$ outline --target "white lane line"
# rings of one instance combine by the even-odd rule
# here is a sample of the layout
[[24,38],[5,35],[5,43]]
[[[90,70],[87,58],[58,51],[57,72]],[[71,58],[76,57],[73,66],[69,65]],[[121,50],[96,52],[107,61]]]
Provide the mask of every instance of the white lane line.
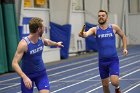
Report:
[[134,89],[139,86],[140,86],[140,83],[132,87],[126,91],[122,92],[125,93],[126,93]]
[[[52,92],[50,93],[56,93],[57,92],[65,89],[76,85],[82,83],[86,81],[88,81],[94,78],[99,77],[99,75],[95,76],[91,78],[86,79],[80,82],[76,83],[73,84],[59,89]],[[136,61],[132,63],[119,67],[122,68],[129,66],[133,64],[138,63],[140,62],[140,60],[139,60],[137,61]],[[94,89],[97,90],[97,89],[103,87],[101,86],[98,87]],[[140,70],[140,69],[139,68],[139,70]],[[126,76],[126,75],[125,74],[125,76]],[[88,92],[87,91],[87,93],[88,93]],[[90,93],[90,92],[89,91],[89,93]]]
[[81,61],[74,63],[68,64],[66,65],[53,68],[46,70],[49,71],[56,70],[57,69],[70,66],[83,63],[90,61],[92,61],[98,59],[97,56],[96,58],[92,58],[87,60]]
[[[20,85],[20,83],[16,83],[16,84],[9,86],[5,87],[7,88],[15,87],[16,86]],[[0,90],[4,90],[6,88],[4,87],[5,88],[1,88]]]
[[[67,65],[65,66],[70,66],[76,64],[78,64],[86,62],[91,61],[95,59],[96,59],[98,58],[93,58],[91,59],[90,59],[82,61],[77,62],[73,64]],[[14,80],[21,78],[19,77],[15,77],[17,78],[13,78],[5,80],[0,81],[0,83],[2,83]],[[59,66],[61,67],[51,68],[53,69],[49,69],[46,71],[49,71],[63,67],[66,67],[64,66]]]
[[140,81],[140,78],[134,78],[132,79],[121,79],[121,81]]
[[[55,69],[59,69],[59,68],[73,65],[82,63],[90,61],[97,59],[98,58],[94,58],[92,59],[86,60],[77,62],[69,65],[57,67],[55,68],[49,69],[46,71],[50,71]],[[76,68],[75,68],[68,70],[63,71],[49,75],[47,76],[52,76],[62,73],[73,70],[78,69],[80,67]],[[0,83],[2,83],[14,80],[19,79],[21,77],[17,77],[15,78],[8,79],[6,80],[0,81]],[[137,56],[133,56],[126,58],[122,59],[121,61],[127,60],[140,56],[140,55],[135,55]],[[84,66],[86,66],[85,64]],[[83,67],[82,65],[81,67]],[[93,62],[93,64],[94,64],[94,63]],[[90,63],[90,65],[91,65],[91,64]]]
[[[130,59],[134,57],[135,57],[137,56],[134,56],[126,58],[119,60],[122,61],[123,60],[124,61]],[[53,83],[59,81],[57,80],[56,81],[52,81],[49,83]],[[95,69],[99,69],[97,68],[99,67],[95,68]],[[87,81],[91,80],[89,79],[90,80],[85,80]],[[133,65],[135,63],[134,61]],[[129,66],[129,65],[130,64],[126,65]],[[95,78],[97,77],[92,77]],[[98,74],[97,76],[99,76]],[[68,77],[70,77],[69,75]],[[66,76],[65,78],[67,78]],[[124,59],[125,59],[126,60],[124,60]],[[62,77],[62,79],[63,79],[63,78]],[[77,83],[76,84],[77,86]],[[17,91],[17,93],[18,93],[18,92]],[[52,92],[51,91],[51,93],[52,93]]]
[[[13,86],[17,86],[18,84],[15,84],[11,86],[7,86],[7,87],[0,88],[0,91],[3,90]],[[63,73],[66,72],[66,71],[59,72],[51,75],[48,75],[49,76],[57,75],[59,73],[60,74],[60,73]],[[78,69],[79,67],[76,68],[73,68],[73,69]],[[97,62],[93,63],[92,64],[96,64]],[[72,69],[68,70],[67,71],[71,71]],[[2,84],[4,81],[1,81]],[[85,60],[85,61],[89,61],[89,60]],[[86,65],[83,66],[82,67],[85,67]],[[83,62],[83,61],[82,61]],[[88,64],[89,65],[89,64]],[[91,65],[91,64],[90,64]]]
[[[54,70],[65,67],[77,64],[79,64],[90,61],[95,60],[98,58],[93,58],[86,60],[77,62],[75,63],[70,64],[63,66],[57,67],[50,69],[46,70],[49,71]],[[13,78],[5,80],[0,81],[0,83],[2,83],[10,81],[17,79],[21,78],[20,77],[17,77]]]
[[[83,74],[83,73],[89,72],[89,71],[98,69],[98,67],[92,69],[89,69],[89,71],[88,70],[80,73],[69,76],[68,76],[64,78],[62,78],[54,81],[51,81],[50,83],[53,83],[59,81],[59,80],[63,80],[77,75],[76,75]],[[123,60],[123,61],[131,59],[133,57],[125,58],[125,60],[124,59],[120,60],[121,61]],[[137,61],[126,65],[127,66],[138,62]],[[75,69],[78,69],[79,67]],[[97,63],[96,61],[95,63]],[[134,57],[134,56],[133,56]],[[90,64],[91,65],[91,64]],[[122,66],[123,67],[123,66]],[[125,67],[125,66],[124,66]]]
[[[47,76],[52,76],[64,73],[70,71],[84,67],[92,65],[97,63],[99,62],[95,62],[85,65],[80,66],[70,69],[68,69],[64,71],[58,72]],[[137,56],[133,56],[126,58],[120,60],[120,61],[124,61],[127,60],[140,56],[140,55],[135,55]]]
[[[138,69],[125,75],[119,78],[120,79],[121,79],[130,75],[140,71],[140,69]],[[103,87],[101,86],[95,88],[94,89],[87,92],[85,93],[92,93],[90,92],[94,93],[92,92],[98,89]],[[110,81],[109,83],[111,83]]]
[[[98,67],[95,68],[91,69],[90,69],[83,72],[81,72],[77,74],[71,75],[60,79],[53,81],[49,82],[52,83],[57,82],[65,79],[73,77],[78,75],[83,74],[87,72],[92,71],[98,69]],[[134,57],[133,55],[132,57],[131,57],[124,59],[120,60],[123,61],[128,60]],[[135,55],[135,57],[136,57],[136,56]]]
[[[123,61],[126,60],[131,59],[137,56],[130,56],[132,57],[128,57],[120,60],[120,61],[123,60]],[[62,71],[57,73],[53,74],[47,76],[51,76],[56,75],[59,73],[59,74],[62,73],[66,72],[66,71]],[[75,67],[77,68],[73,68],[69,70],[67,70],[67,71],[71,71],[73,69],[76,69],[80,67]],[[7,89],[9,86],[2,88],[2,90],[5,89]],[[84,61],[88,61],[90,60],[86,60]],[[93,64],[95,64],[94,62]],[[84,66],[86,66],[85,64]],[[1,91],[1,87],[0,89]],[[88,63],[88,65],[89,65],[89,64]],[[91,65],[91,64],[90,63],[90,65]],[[54,80],[54,82],[55,82],[55,81]]]
[[95,62],[93,63],[92,63],[85,65],[80,66],[70,69],[64,71],[58,72],[54,74],[48,75],[50,78],[50,76],[54,76],[60,74],[70,71],[74,70],[85,67],[93,65],[98,63],[99,62]]
[[[83,91],[89,90],[89,88],[90,88],[94,89],[91,87],[94,87],[100,84],[101,86],[101,79],[100,81],[99,79],[100,82],[98,83],[94,83],[94,84],[84,88],[78,91],[75,92],[77,93],[81,93]],[[128,73],[129,72],[133,71],[140,68],[139,67],[138,65],[137,67],[130,69],[127,71],[120,73],[120,75],[123,75]],[[134,81],[139,81],[140,79],[140,78],[135,78],[131,79],[121,79],[121,81],[125,81],[123,80],[128,81],[132,80],[131,81],[133,80]],[[92,80],[95,81],[97,80]],[[92,81],[91,79],[90,81]]]
[[[61,68],[73,65],[78,64],[79,64],[90,61],[98,59],[99,58],[92,58],[87,60],[76,62],[77,63],[72,63],[67,65],[56,67],[51,69],[47,69],[47,71],[55,70]],[[135,57],[140,56],[140,55],[132,56],[130,55],[138,54],[136,53],[132,53],[128,55],[131,56],[131,57],[126,58],[122,59],[122,61],[130,59]],[[20,77],[17,77],[13,78],[5,80],[0,81],[0,83],[2,83],[10,81],[17,79],[21,78]],[[123,55],[118,56],[121,57]]]
[[21,78],[19,77],[15,77],[17,78],[13,78],[5,80],[0,81],[0,83],[2,83],[14,80]]
[[91,69],[90,69],[83,72],[77,73],[78,74],[73,74],[73,75],[62,78],[54,81],[50,81],[50,85],[52,83],[58,82],[65,79],[73,77],[79,75],[92,71],[98,69],[98,67],[95,68]]
[[86,79],[80,82],[76,83],[73,84],[59,89],[51,92],[51,93],[55,93],[64,89],[74,86],[79,84],[90,80],[94,78],[99,77],[99,75],[96,75],[96,76]]

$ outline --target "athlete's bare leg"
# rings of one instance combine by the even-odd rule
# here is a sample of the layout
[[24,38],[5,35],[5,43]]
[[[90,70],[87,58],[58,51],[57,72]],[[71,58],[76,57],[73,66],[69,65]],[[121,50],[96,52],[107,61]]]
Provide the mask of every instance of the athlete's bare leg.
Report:
[[115,75],[111,75],[110,80],[111,80],[111,84],[116,87],[115,88],[116,93],[121,93],[119,85],[119,76]]
[[40,90],[39,93],[50,93],[49,90],[43,89],[44,90]]
[[102,84],[104,93],[110,93],[109,86],[109,78],[104,78],[106,79],[102,79]]

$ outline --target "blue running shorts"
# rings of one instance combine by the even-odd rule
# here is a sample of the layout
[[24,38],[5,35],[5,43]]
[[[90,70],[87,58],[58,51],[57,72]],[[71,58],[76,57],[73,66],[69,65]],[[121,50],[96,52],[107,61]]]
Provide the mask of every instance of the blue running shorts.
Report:
[[33,93],[34,83],[35,83],[36,86],[39,91],[43,89],[51,90],[50,89],[50,87],[48,77],[46,71],[44,74],[44,72],[41,74],[36,76],[30,77],[28,78],[30,78],[32,82],[32,86],[33,86],[31,89],[26,88],[24,84],[23,79],[21,79],[21,87],[22,93]]
[[105,58],[99,59],[99,71],[101,79],[103,79],[107,78],[112,75],[118,75],[118,77],[120,72],[119,67],[119,61],[118,57],[114,57],[110,58]]

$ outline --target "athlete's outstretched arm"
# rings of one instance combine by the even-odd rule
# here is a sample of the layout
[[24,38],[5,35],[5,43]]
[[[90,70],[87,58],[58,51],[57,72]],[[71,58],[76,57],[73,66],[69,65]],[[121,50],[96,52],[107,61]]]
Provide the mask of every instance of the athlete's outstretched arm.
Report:
[[84,32],[86,31],[83,32],[81,32],[80,31],[79,36],[85,38],[91,35],[96,35],[96,27],[94,27],[90,28],[88,31]]
[[112,24],[113,28],[116,32],[122,39],[123,45],[123,51],[124,55],[127,55],[128,54],[127,47],[127,41],[126,37],[124,33],[118,25],[114,24]]
[[64,42],[56,42],[49,39],[46,39],[43,35],[42,39],[44,43],[45,46],[53,46],[64,47],[62,43]]
[[27,49],[27,43],[23,40],[21,40],[18,45],[15,55],[12,62],[12,66],[14,69],[23,80],[25,85],[27,88],[31,88],[32,86],[32,84],[31,80],[27,77],[21,69],[19,65],[19,63],[25,51],[26,53]]

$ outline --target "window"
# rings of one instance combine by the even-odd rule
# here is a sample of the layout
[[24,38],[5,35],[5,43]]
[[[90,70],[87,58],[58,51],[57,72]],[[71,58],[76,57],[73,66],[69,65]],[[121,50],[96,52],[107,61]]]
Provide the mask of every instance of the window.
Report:
[[31,0],[24,0],[24,7],[32,7],[32,3]]
[[49,8],[49,0],[24,0],[24,7],[27,8]]

